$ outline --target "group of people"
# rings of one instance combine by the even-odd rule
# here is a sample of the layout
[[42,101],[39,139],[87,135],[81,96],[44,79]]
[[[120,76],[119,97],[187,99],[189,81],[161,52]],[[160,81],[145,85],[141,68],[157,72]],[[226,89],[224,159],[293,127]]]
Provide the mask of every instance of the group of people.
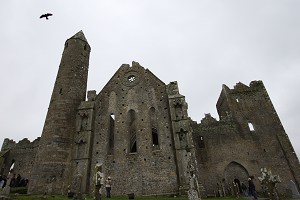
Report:
[[11,187],[26,187],[28,184],[28,179],[22,178],[20,174],[10,174],[7,176],[0,175],[0,191],[2,192],[5,187],[9,185]]
[[255,200],[258,199],[255,187],[254,180],[253,182],[254,177],[252,176],[250,176],[247,181],[248,181],[248,185],[247,183],[240,182],[238,179],[234,179],[233,182],[229,183],[228,186],[225,182],[225,179],[224,179],[218,183],[217,184],[216,196],[221,197],[223,197],[227,195],[232,195],[236,197],[238,199],[241,195],[245,197],[253,197]]
[[[242,193],[244,197],[245,196],[251,196],[256,200],[258,199],[256,191],[254,182],[253,181],[254,177],[252,176],[251,175],[248,179],[248,189],[247,186],[242,182],[240,186],[239,187],[238,183],[234,182],[233,183],[235,190],[235,194],[238,198],[240,194],[241,193]],[[240,191],[241,188],[241,192]]]
[[[22,178],[20,174],[14,174],[11,176],[10,187],[26,187],[28,184],[28,179]],[[2,188],[4,188],[6,184],[7,180],[10,177],[7,177],[0,175],[0,187],[2,184]]]

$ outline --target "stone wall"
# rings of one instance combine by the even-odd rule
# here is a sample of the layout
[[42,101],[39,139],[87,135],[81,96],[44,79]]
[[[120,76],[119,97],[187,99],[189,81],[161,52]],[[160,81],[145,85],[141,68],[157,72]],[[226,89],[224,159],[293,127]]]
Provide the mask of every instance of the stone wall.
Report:
[[[200,124],[193,123],[194,137],[195,144],[197,151],[197,159],[200,164],[201,180],[207,188],[209,193],[214,193],[218,183],[224,179],[226,185],[237,179],[242,182],[247,181],[247,176],[252,175],[256,178],[255,182],[258,187],[260,185],[257,178],[261,175],[260,170],[263,167],[271,168],[274,174],[278,174],[282,179],[282,183],[278,184],[278,188],[281,193],[289,193],[289,180],[298,181],[298,176],[294,171],[299,172],[299,162],[293,151],[291,144],[284,130],[268,95],[261,81],[252,81],[249,87],[239,82],[232,90],[224,85],[219,99],[217,105],[220,121],[213,118],[208,114],[203,119]],[[285,156],[290,154],[290,157]]]
[[5,165],[3,169],[3,175],[8,175],[9,171],[13,164],[14,174],[20,174],[22,177],[30,179],[32,171],[33,162],[36,155],[40,139],[41,138],[38,138],[32,142],[31,142],[26,138],[17,143],[13,140],[5,139],[4,143],[3,143],[1,151],[8,151],[6,155],[5,156]]
[[[98,163],[102,163],[104,167],[104,175],[112,177],[113,183],[112,195],[116,195],[132,193],[143,195],[171,193],[177,193],[178,189],[178,183],[172,131],[168,101],[165,84],[152,74],[149,70],[145,69],[135,62],[131,66],[123,64],[98,95],[95,101],[95,120],[93,134],[94,141],[93,145],[91,174],[94,174],[94,166]],[[113,139],[113,143],[109,141]]]

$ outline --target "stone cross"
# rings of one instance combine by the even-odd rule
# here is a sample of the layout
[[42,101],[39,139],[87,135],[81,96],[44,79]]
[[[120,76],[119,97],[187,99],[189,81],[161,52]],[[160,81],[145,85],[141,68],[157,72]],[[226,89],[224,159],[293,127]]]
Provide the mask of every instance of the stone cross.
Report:
[[261,168],[262,176],[263,177],[258,177],[258,178],[261,183],[265,188],[267,193],[269,196],[270,200],[278,200],[279,198],[277,193],[276,184],[280,182],[282,182],[281,181],[278,175],[272,175],[272,174],[271,170],[267,170],[266,168]]
[[12,179],[14,176],[15,175],[11,172],[10,171],[7,177],[7,180],[6,185],[3,189],[2,194],[9,195],[10,193],[10,188],[11,190],[10,186]]
[[96,164],[95,169],[96,173],[95,171],[94,180],[94,199],[97,200],[101,200],[101,186],[103,185],[104,179],[103,181],[104,175],[102,171],[102,164]]

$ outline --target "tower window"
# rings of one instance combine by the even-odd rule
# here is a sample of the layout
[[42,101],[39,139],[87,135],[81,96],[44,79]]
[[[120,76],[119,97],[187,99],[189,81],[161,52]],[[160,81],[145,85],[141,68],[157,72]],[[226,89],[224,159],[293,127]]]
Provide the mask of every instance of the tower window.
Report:
[[205,145],[203,136],[200,136],[200,140],[198,142],[199,148],[205,148]]
[[112,113],[110,116],[112,120],[115,120],[115,115]]
[[248,122],[248,126],[250,131],[255,131],[253,124],[250,122]]

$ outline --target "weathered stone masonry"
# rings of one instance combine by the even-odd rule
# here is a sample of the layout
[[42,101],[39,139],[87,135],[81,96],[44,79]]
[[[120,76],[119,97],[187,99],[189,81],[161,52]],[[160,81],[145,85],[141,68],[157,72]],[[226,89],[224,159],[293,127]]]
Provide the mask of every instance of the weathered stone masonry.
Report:
[[87,83],[90,47],[82,30],[66,41],[65,46],[51,98],[41,138],[31,142],[25,139],[17,143],[8,139],[4,141],[1,151],[1,173],[7,174],[13,162],[15,171],[30,180],[29,193],[65,194],[75,174],[82,174],[81,192],[91,194],[93,189],[93,176],[97,162],[102,164],[104,174],[113,178],[113,195],[121,195],[132,193],[139,195],[166,194],[185,194],[189,187],[190,166],[191,160],[197,176],[202,196],[215,194],[218,183],[228,188],[234,179],[244,183],[249,175],[260,176],[260,168],[265,167],[269,168],[281,177],[282,183],[278,184],[280,194],[290,195],[289,181],[293,180],[299,189],[300,176],[299,161],[262,82],[252,81],[249,86],[239,83],[232,90],[224,84],[217,105],[219,121],[208,114],[198,123],[191,120],[188,115],[188,107],[184,96],[179,93],[177,81],[166,84],[156,77],[153,73],[136,62],[122,65],[98,94],[94,91],[86,91]]

